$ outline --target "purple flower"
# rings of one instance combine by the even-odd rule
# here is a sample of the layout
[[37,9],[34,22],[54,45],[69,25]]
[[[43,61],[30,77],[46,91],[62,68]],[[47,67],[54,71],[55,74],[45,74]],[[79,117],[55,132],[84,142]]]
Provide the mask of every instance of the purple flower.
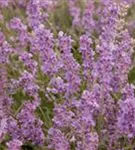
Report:
[[9,0],[0,0],[0,7],[3,7],[1,8],[6,7],[7,7],[9,3]]
[[13,140],[7,143],[8,150],[21,150],[22,142],[21,141],[17,139],[13,139]]
[[17,116],[16,120],[9,120],[9,122],[8,129],[10,134],[12,138],[12,139],[16,139],[15,138],[24,142],[24,143],[28,141],[31,142],[36,145],[42,145],[44,142],[44,134],[42,130],[42,126],[43,122],[39,119],[36,117],[34,113],[36,109],[39,104],[39,101],[35,99],[33,102],[27,101],[29,102],[24,103],[24,105],[20,112],[17,115]]
[[60,130],[52,128],[50,128],[49,132],[48,132],[50,144],[49,143],[48,149],[52,149],[52,148],[56,150],[60,150],[58,149],[63,150],[69,150],[70,148],[69,143],[65,136],[64,135]]
[[98,134],[95,132],[91,132],[93,133],[87,133],[84,137],[84,141],[82,142],[83,141],[78,141],[77,144],[77,150],[80,150],[84,149],[88,150],[86,149],[93,150],[97,150],[98,148],[99,141]]
[[[120,108],[117,119],[117,125],[119,130],[121,134],[126,136],[130,138],[133,138],[135,135],[135,124],[134,126],[135,118],[135,100],[133,96],[131,95],[135,95],[132,93],[134,93],[133,89],[132,92],[129,96],[129,93],[124,93],[128,96],[122,101],[122,99],[119,103]],[[129,88],[131,88],[130,85]]]

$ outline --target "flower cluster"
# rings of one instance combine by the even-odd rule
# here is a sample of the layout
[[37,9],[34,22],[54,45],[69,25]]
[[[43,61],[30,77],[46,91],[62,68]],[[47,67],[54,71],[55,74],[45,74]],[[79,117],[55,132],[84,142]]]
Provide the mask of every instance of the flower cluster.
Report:
[[134,27],[132,19],[135,5],[133,0],[66,0],[25,0],[21,1],[11,0],[0,0],[0,149],[15,150],[31,149],[66,150],[118,150],[135,149],[135,106],[134,83],[135,79],[134,52],[134,46],[135,42],[133,33]]

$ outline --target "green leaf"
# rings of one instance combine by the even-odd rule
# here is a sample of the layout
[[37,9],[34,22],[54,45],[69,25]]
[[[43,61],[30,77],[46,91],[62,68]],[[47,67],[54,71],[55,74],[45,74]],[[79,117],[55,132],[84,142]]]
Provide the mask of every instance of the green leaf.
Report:
[[129,83],[135,83],[135,67],[131,70],[130,71],[128,75],[128,79]]

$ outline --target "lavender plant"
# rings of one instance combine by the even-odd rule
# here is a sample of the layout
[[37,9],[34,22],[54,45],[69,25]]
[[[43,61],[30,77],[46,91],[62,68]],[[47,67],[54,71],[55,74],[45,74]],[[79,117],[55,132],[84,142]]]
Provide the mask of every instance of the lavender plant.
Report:
[[135,42],[134,37],[134,19],[135,7],[134,0],[39,0],[0,0],[0,150],[131,150],[135,149],[135,91],[135,65],[134,58],[135,54],[134,49]]

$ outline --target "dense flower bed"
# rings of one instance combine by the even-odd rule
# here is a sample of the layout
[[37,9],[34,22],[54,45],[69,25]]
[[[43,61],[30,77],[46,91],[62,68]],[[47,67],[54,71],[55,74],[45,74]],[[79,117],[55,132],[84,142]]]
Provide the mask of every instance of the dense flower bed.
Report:
[[134,1],[126,0],[62,0],[0,0],[0,150],[95,150],[131,150],[135,149],[135,97],[134,93],[135,89],[134,83],[135,79],[135,42],[134,37],[135,25],[134,21],[135,8]]

